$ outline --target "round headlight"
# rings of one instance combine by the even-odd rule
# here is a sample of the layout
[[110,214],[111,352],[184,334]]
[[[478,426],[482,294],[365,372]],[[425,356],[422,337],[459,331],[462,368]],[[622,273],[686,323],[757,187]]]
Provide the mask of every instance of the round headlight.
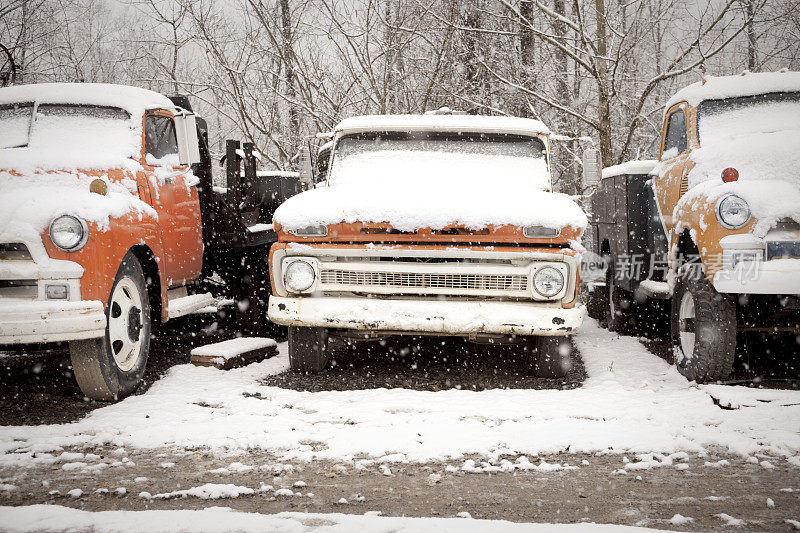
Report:
[[559,293],[564,288],[564,276],[561,271],[553,267],[547,266],[538,269],[533,278],[533,286],[537,293],[548,298],[552,297]]
[[73,252],[78,250],[84,246],[88,237],[88,229],[84,221],[72,215],[63,215],[54,219],[49,226],[49,233],[50,239],[54,245],[62,251]]
[[716,212],[719,222],[725,227],[729,229],[738,229],[744,226],[751,219],[751,213],[748,205],[746,201],[740,197],[733,194],[729,194],[721,199],[717,204]]
[[302,292],[308,290],[314,283],[316,275],[313,266],[307,262],[302,260],[299,260],[289,263],[284,272],[284,280],[286,288],[293,292]]

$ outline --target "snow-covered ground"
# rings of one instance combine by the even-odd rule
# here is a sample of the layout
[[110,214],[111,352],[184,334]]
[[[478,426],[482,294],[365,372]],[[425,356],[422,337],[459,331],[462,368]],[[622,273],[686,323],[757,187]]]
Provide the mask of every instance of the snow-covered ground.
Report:
[[652,529],[626,526],[593,524],[527,524],[496,520],[475,520],[466,516],[462,518],[429,518],[383,517],[368,513],[363,515],[298,513],[283,513],[272,515],[238,512],[223,508],[211,508],[199,511],[184,510],[162,511],[115,511],[91,512],[53,505],[37,505],[25,507],[0,507],[0,514],[3,518],[2,530],[10,532],[39,531],[75,531],[147,533],[186,531],[196,533],[226,532],[234,530],[238,532],[258,532],[303,533],[310,532],[341,533],[360,531],[393,533],[418,532],[443,533],[452,532],[465,533],[491,530],[498,533],[567,532],[571,531],[616,532],[657,531]]
[[[0,427],[0,466],[44,465],[64,461],[64,448],[104,445],[151,449],[174,446],[223,453],[260,449],[284,461],[334,460],[359,462],[363,465],[440,461],[467,472],[580,468],[580,464],[547,464],[535,456],[560,452],[633,454],[637,458],[625,470],[665,466],[679,467],[686,453],[702,455],[711,450],[741,455],[767,468],[785,465],[800,466],[800,391],[753,390],[745,387],[699,386],[688,382],[672,367],[646,350],[637,339],[607,332],[590,320],[574,338],[589,377],[581,388],[573,390],[449,390],[436,392],[379,389],[323,392],[302,392],[260,385],[259,378],[287,370],[286,346],[282,345],[280,356],[242,368],[228,371],[182,365],[175,367],[146,393],[94,411],[80,422],[65,425]],[[98,463],[90,458],[78,457],[76,462]]]

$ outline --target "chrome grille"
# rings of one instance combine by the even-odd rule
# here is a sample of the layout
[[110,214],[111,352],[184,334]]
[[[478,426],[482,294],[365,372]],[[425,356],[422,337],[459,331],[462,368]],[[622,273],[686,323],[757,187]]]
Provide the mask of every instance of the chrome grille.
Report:
[[23,243],[0,243],[0,260],[32,260],[32,257],[27,246]]
[[34,279],[24,279],[22,280],[0,280],[0,298],[36,298],[38,294],[38,282]]
[[426,273],[357,271],[342,269],[323,269],[320,274],[320,280],[323,285],[336,286],[379,287],[391,288],[474,290],[518,292],[527,290],[527,276],[518,274]]

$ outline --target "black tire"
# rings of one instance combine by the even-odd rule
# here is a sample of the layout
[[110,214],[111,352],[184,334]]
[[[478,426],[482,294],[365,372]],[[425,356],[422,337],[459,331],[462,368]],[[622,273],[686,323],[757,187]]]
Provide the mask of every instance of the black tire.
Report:
[[[673,297],[671,319],[671,335],[676,366],[679,372],[688,379],[700,383],[723,380],[731,374],[736,350],[737,328],[736,301],[731,295],[717,293],[698,264],[680,269]],[[686,346],[682,343],[682,333],[691,333],[690,329],[694,332],[693,343],[690,336],[685,336]],[[690,313],[681,305],[692,306],[694,317],[690,322]],[[692,354],[685,353],[689,345],[693,345]]]
[[526,355],[526,362],[529,373],[537,377],[551,379],[556,379],[565,377],[571,368],[570,354],[571,350],[571,345],[567,337],[559,336],[533,336],[527,338],[525,347]]
[[[113,283],[106,309],[107,324],[105,335],[101,338],[69,342],[69,347],[73,370],[76,380],[84,395],[94,400],[107,401],[119,400],[133,393],[141,382],[146,367],[151,335],[151,313],[144,273],[136,257],[130,251],[123,259]],[[123,313],[118,300],[126,298],[133,302],[127,313]]]
[[609,331],[622,333],[629,332],[632,328],[634,309],[634,304],[633,300],[627,292],[616,286],[615,271],[613,263],[609,262],[609,266],[606,278],[606,295],[605,299],[606,305],[605,313],[606,325]]
[[289,326],[288,331],[288,341],[290,368],[294,371],[308,373],[319,373],[324,369],[329,360],[327,330],[319,327],[305,327]]
[[587,312],[588,316],[601,322],[601,324],[605,322],[606,316],[606,309],[608,305],[607,300],[606,287],[595,287],[593,291],[589,292],[587,300]]

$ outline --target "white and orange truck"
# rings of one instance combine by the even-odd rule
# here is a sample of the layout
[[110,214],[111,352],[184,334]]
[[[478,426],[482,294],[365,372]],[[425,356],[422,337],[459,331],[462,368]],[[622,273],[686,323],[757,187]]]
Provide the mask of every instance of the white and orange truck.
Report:
[[201,280],[227,281],[239,305],[240,322],[250,328],[266,323],[267,247],[277,238],[270,223],[274,209],[286,193],[285,175],[273,180],[257,176],[253,144],[226,141],[227,187],[212,187],[212,164],[205,121],[193,113],[186,97],[170,98],[148,90],[120,85],[55,83],[0,88],[0,346],[68,342],[76,382],[87,397],[104,400],[118,399],[132,393],[141,381],[147,360],[153,323],[178,318],[215,302],[211,293],[197,287]]
[[[654,306],[670,320],[676,367],[688,378],[699,382],[723,380],[732,372],[737,346],[750,335],[765,335],[771,338],[800,335],[800,72],[785,71],[706,78],[677,92],[665,106],[658,161],[628,162],[605,170],[592,200],[593,248],[609,260],[605,289],[593,292],[603,300],[600,304],[610,329],[622,329],[634,319],[637,309],[661,301],[666,305]],[[762,350],[747,356],[762,358],[767,354]]]
[[[564,339],[581,326],[586,308],[578,302],[580,255],[578,242],[588,221],[582,209],[567,196],[552,192],[550,165],[550,132],[543,123],[531,119],[450,114],[358,116],[341,121],[333,131],[329,159],[315,187],[290,199],[276,210],[274,222],[279,241],[270,250],[272,294],[269,303],[269,319],[288,327],[290,366],[297,371],[320,372],[330,360],[329,340],[335,338],[350,342],[381,339],[393,335],[426,335],[459,336],[478,342],[511,342],[525,352],[529,368],[541,377],[563,377],[569,368],[569,346]],[[308,164],[300,175],[310,175],[313,164]]]

